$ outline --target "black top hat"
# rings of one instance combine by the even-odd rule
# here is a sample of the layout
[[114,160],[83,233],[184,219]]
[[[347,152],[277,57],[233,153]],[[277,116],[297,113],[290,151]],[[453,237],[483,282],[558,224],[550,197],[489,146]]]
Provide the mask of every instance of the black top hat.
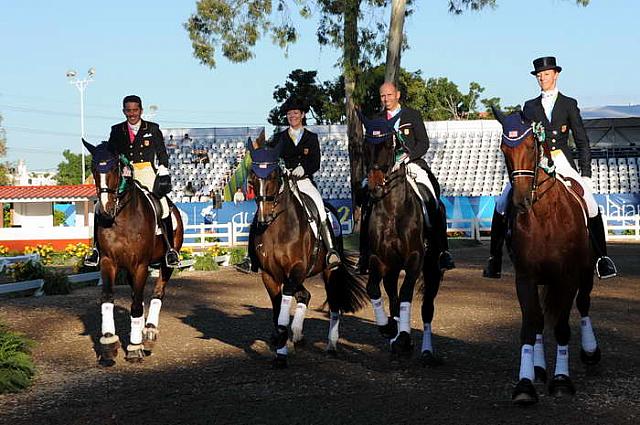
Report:
[[547,70],[552,69],[556,70],[557,72],[561,72],[562,68],[556,65],[556,58],[551,56],[549,57],[543,57],[535,59],[533,62],[534,70],[530,73],[535,76],[539,72]]
[[286,113],[291,110],[299,110],[303,113],[307,113],[308,109],[304,101],[298,98],[291,97],[282,105],[281,109],[281,113],[287,114]]

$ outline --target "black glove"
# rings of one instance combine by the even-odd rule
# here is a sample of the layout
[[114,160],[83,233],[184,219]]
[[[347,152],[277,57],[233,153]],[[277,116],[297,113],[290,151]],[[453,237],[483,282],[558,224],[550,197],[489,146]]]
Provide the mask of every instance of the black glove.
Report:
[[154,183],[153,194],[159,198],[164,196],[168,194],[172,190],[171,177],[170,175],[165,175],[161,176],[157,176]]

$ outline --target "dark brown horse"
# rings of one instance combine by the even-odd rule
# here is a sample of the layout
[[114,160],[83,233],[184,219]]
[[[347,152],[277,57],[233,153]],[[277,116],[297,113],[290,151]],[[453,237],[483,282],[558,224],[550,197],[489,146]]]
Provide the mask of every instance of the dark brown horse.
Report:
[[[507,244],[516,274],[516,291],[522,314],[521,343],[521,361],[519,379],[513,393],[513,402],[520,405],[534,404],[538,400],[533,381],[538,380],[546,382],[546,366],[542,336],[545,324],[552,329],[557,343],[556,368],[548,388],[550,394],[557,396],[574,394],[575,390],[569,375],[568,346],[570,335],[569,317],[574,299],[581,316],[582,351],[581,359],[589,365],[599,362],[600,354],[589,319],[590,295],[592,288],[595,259],[586,224],[586,210],[582,198],[567,188],[555,173],[549,144],[544,143],[544,130],[540,123],[532,123],[519,112],[506,116],[496,110],[494,114],[503,127],[501,149],[504,155],[512,187],[512,197],[509,218],[511,230],[507,238]],[[537,288],[544,285],[540,296]]]
[[[327,351],[331,354],[336,354],[340,313],[345,312],[354,312],[362,307],[366,296],[363,286],[348,270],[344,264],[329,269],[325,263],[326,251],[324,245],[313,231],[308,215],[298,197],[300,193],[296,188],[295,179],[279,163],[280,145],[274,147],[264,146],[264,135],[254,143],[249,142],[252,164],[249,181],[253,188],[257,205],[256,217],[251,228],[250,244],[262,271],[262,280],[272,302],[274,329],[272,339],[276,349],[276,357],[273,364],[275,368],[287,367],[287,342],[289,335],[290,304],[294,298],[297,303],[291,327],[293,343],[302,341],[304,316],[312,294],[302,285],[307,277],[322,273],[330,312],[330,319]],[[342,247],[339,239],[334,246]],[[339,253],[344,261],[344,254]]]
[[[100,362],[106,365],[113,365],[120,342],[115,330],[113,315],[114,286],[118,272],[123,272],[132,289],[131,318],[131,331],[129,343],[126,352],[126,359],[130,361],[143,361],[145,347],[142,338],[147,341],[147,350],[157,340],[159,315],[166,284],[171,276],[173,268],[168,268],[164,261],[166,242],[161,235],[156,234],[158,219],[154,208],[141,188],[134,181],[129,163],[126,158],[110,151],[105,143],[95,146],[83,141],[85,145],[92,155],[92,170],[98,196],[96,215],[97,237],[100,250],[100,267],[102,278],[102,322]],[[150,302],[146,325],[144,321],[144,289],[149,273],[149,267],[153,264],[159,264],[160,270]],[[174,221],[174,247],[179,252],[183,241],[183,224],[177,208],[170,204]]]
[[[370,202],[367,228],[370,254],[368,263],[369,275],[367,291],[372,303],[377,324],[382,335],[391,341],[391,350],[396,356],[411,357],[413,350],[411,335],[411,307],[415,286],[421,275],[423,279],[421,312],[424,328],[421,361],[425,366],[437,366],[442,362],[435,356],[431,336],[431,324],[434,314],[434,303],[443,274],[439,264],[439,249],[436,242],[437,235],[427,226],[421,202],[409,180],[405,163],[396,163],[395,158],[398,140],[393,124],[382,119],[368,120],[362,117],[366,130],[365,157]],[[435,181],[436,199],[430,199],[427,203],[427,215],[433,219],[442,214],[439,199],[439,187]],[[389,302],[390,317],[386,317],[380,285],[382,279]],[[398,292],[398,281],[401,271],[406,273]]]

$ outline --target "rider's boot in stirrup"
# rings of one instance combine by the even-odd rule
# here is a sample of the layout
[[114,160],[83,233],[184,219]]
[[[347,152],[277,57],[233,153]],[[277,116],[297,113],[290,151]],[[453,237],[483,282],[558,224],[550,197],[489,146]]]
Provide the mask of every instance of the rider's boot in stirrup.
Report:
[[340,255],[338,251],[334,249],[333,244],[333,239],[332,233],[330,229],[330,224],[328,218],[321,223],[320,230],[321,236],[327,250],[326,259],[326,263],[328,268],[335,268],[341,264],[341,260]]
[[171,268],[177,268],[180,264],[180,260],[178,252],[173,248],[173,229],[171,213],[167,218],[161,219],[162,227],[163,234],[165,235],[165,241],[168,245],[168,249],[165,255],[165,261],[167,266]]
[[611,258],[607,256],[607,251],[604,227],[601,215],[599,212],[597,216],[588,219],[588,226],[597,258],[596,267],[596,274],[601,279],[605,279],[615,277],[617,274],[617,269]]

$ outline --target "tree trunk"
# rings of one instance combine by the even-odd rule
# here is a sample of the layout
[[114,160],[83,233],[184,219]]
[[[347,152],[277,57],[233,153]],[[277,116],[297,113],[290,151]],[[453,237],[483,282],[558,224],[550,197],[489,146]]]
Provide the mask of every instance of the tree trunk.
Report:
[[399,77],[402,44],[403,38],[403,29],[406,6],[406,0],[392,0],[392,7],[389,34],[387,49],[387,54],[385,68],[385,82],[392,82],[397,85]]
[[344,25],[343,29],[344,45],[343,67],[345,86],[347,131],[349,156],[351,167],[350,171],[352,198],[352,209],[354,221],[358,221],[354,227],[359,227],[359,214],[356,214],[356,208],[359,203],[359,197],[360,185],[364,177],[364,168],[362,142],[363,138],[362,126],[356,112],[354,95],[359,67],[358,24],[358,16],[361,0],[346,0],[344,6]]

